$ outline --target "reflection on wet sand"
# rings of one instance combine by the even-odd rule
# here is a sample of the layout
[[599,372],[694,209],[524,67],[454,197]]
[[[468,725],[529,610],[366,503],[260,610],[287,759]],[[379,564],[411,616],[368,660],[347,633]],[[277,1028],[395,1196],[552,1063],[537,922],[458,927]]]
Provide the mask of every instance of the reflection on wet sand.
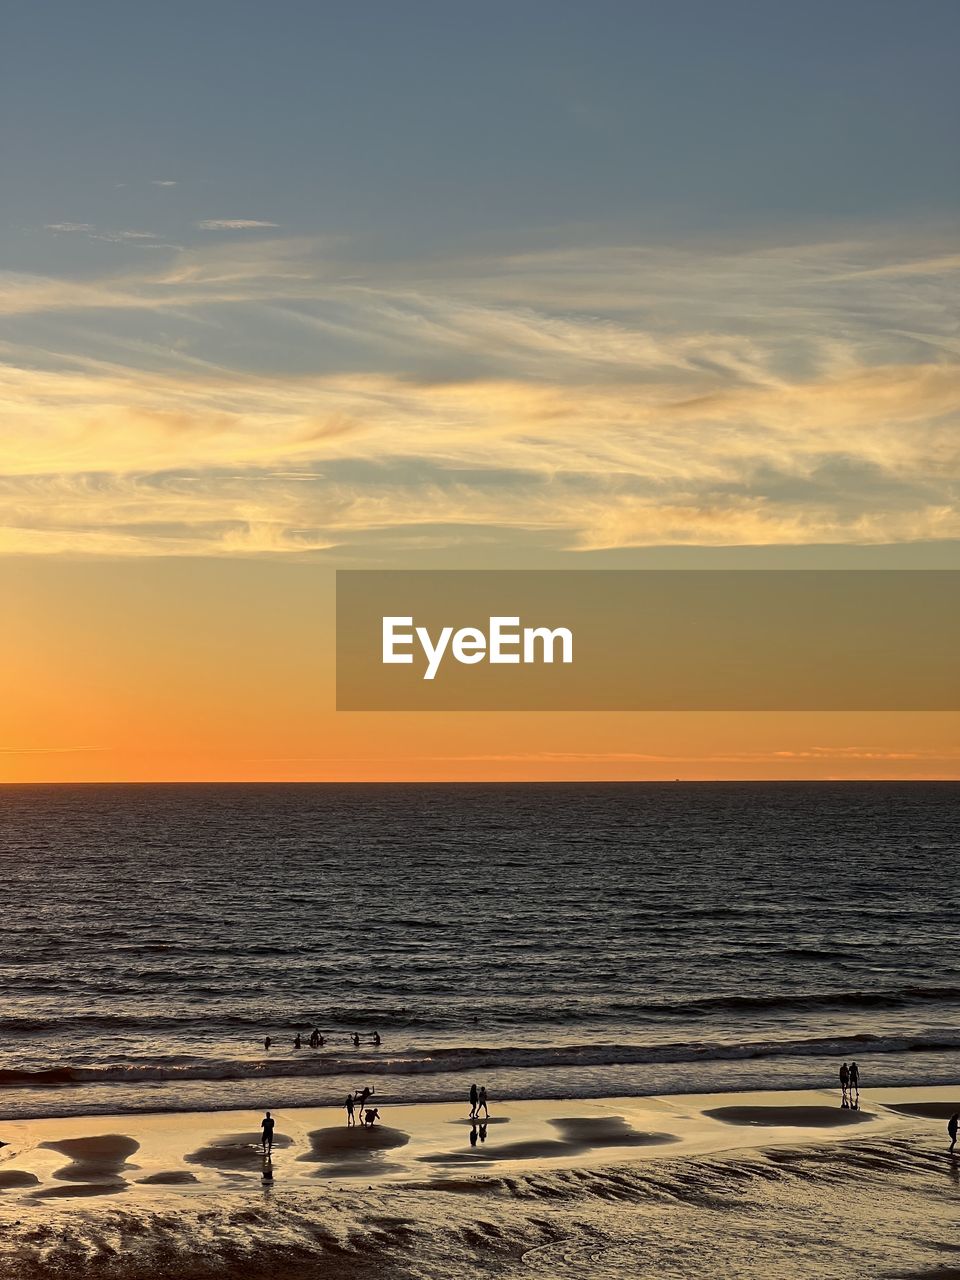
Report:
[[136,1180],[138,1185],[185,1185],[198,1182],[196,1175],[186,1170],[173,1170],[169,1171],[160,1171]]
[[297,1158],[302,1162],[318,1163],[322,1166],[317,1172],[319,1177],[333,1173],[344,1176],[356,1174],[381,1174],[391,1169],[384,1161],[384,1153],[406,1146],[410,1140],[410,1134],[381,1124],[373,1127],[359,1126],[352,1127],[338,1126],[315,1130],[307,1135],[311,1150]]
[[55,1151],[69,1158],[71,1162],[54,1172],[53,1178],[76,1185],[48,1188],[34,1193],[37,1198],[66,1198],[107,1194],[124,1190],[128,1184],[121,1175],[123,1171],[136,1167],[127,1163],[127,1158],[139,1150],[140,1143],[125,1135],[109,1134],[43,1143],[41,1147]]
[[[265,1157],[260,1135],[256,1131],[227,1135],[183,1157],[185,1162],[232,1173],[239,1168],[258,1169]],[[274,1134],[272,1146],[276,1149],[290,1147],[294,1140],[287,1135]]]
[[727,1106],[705,1110],[702,1114],[729,1124],[815,1128],[827,1128],[854,1124],[875,1119],[874,1114],[855,1108],[836,1108],[824,1106]]
[[931,1101],[920,1102],[890,1102],[886,1104],[889,1109],[903,1115],[934,1120],[947,1120],[952,1115],[960,1112],[960,1101],[956,1100],[942,1101]]
[[626,1148],[667,1144],[679,1141],[674,1134],[636,1131],[622,1116],[595,1116],[590,1117],[554,1118],[547,1121],[562,1134],[559,1140],[547,1137],[479,1148],[474,1138],[486,1141],[486,1122],[478,1122],[471,1131],[469,1151],[445,1152],[419,1157],[425,1163],[444,1165],[457,1165],[465,1162],[565,1158],[604,1148]]

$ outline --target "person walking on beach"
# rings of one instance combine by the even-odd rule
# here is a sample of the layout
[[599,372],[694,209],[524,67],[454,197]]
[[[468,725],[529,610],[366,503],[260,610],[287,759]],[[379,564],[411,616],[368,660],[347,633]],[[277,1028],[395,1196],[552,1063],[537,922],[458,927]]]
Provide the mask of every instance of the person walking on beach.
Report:
[[347,1116],[347,1126],[352,1128],[355,1124],[355,1109],[354,1098],[352,1094],[348,1094],[346,1098],[345,1105]]
[[953,1156],[957,1142],[958,1132],[958,1121],[960,1121],[960,1114],[954,1113],[949,1119],[947,1125],[947,1131],[950,1138],[949,1155]]
[[269,1154],[272,1150],[275,1122],[271,1115],[270,1111],[266,1111],[264,1118],[261,1123],[262,1143],[265,1152]]
[[487,1095],[486,1086],[482,1086],[479,1090],[475,1114],[478,1118],[482,1108],[486,1117],[489,1118]]
[[853,1096],[855,1093],[857,1104],[859,1101],[859,1069],[857,1064],[854,1060],[850,1065],[849,1072],[849,1084],[851,1099],[851,1104],[853,1101]]
[[848,1104],[848,1091],[850,1076],[849,1069],[847,1064],[844,1060],[839,1072],[839,1076],[842,1092],[842,1106],[846,1107]]
[[478,1100],[478,1087],[476,1083],[472,1083],[469,1092],[470,1108],[470,1119],[475,1118],[477,1110]]

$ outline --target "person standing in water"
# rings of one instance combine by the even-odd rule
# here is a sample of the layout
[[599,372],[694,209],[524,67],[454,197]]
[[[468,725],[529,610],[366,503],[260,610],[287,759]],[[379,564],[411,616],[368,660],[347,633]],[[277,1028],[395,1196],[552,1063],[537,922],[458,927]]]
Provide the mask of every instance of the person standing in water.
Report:
[[354,1033],[352,1041],[354,1047],[360,1047],[360,1040],[359,1033]]
[[842,1092],[842,1106],[848,1106],[848,1090],[850,1075],[847,1063],[844,1061],[839,1071],[839,1076]]
[[478,1088],[476,1083],[472,1083],[469,1091],[470,1111],[470,1118],[475,1118],[478,1104]]
[[487,1094],[485,1086],[482,1086],[479,1090],[475,1114],[478,1118],[482,1108],[486,1117],[489,1118]]
[[265,1051],[269,1051],[272,1043],[271,1039],[268,1034],[264,1039],[263,1043]]
[[272,1150],[275,1122],[271,1115],[270,1111],[266,1111],[264,1118],[261,1123],[262,1144],[265,1152],[269,1154]]
[[378,1032],[375,1031],[373,1034],[373,1042],[374,1046],[380,1046],[381,1042],[381,1038]]
[[856,1097],[856,1102],[859,1103],[859,1069],[857,1064],[854,1060],[850,1065],[849,1072],[849,1083],[851,1099],[851,1103],[853,1103],[855,1093]]
[[293,1046],[295,1050],[299,1050],[302,1046],[301,1034],[298,1032],[295,1037]]
[[347,1126],[352,1128],[355,1124],[355,1106],[353,1094],[348,1094],[345,1103],[345,1108],[347,1115]]
[[947,1131],[950,1138],[949,1155],[953,1156],[957,1142],[958,1132],[958,1122],[960,1122],[960,1114],[954,1113],[949,1119],[947,1125]]

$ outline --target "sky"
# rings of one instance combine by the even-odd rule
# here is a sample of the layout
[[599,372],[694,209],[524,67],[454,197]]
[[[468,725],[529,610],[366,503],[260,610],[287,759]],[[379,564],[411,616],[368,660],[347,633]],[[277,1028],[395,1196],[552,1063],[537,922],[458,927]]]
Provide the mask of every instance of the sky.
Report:
[[10,620],[0,633],[0,779],[958,776],[958,716],[336,715],[332,703],[332,580],[335,567],[960,567],[957,103],[955,64],[960,12],[952,1],[797,3],[260,3],[31,5],[12,2],[0,21],[0,597]]

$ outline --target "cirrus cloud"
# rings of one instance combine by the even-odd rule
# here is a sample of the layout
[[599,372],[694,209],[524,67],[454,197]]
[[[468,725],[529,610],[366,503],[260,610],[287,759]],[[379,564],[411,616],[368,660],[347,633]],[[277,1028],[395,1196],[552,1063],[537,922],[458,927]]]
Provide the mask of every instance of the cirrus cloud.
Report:
[[285,237],[227,240],[176,252],[159,267],[84,279],[10,276],[0,279],[0,316],[18,319],[0,348],[0,550],[116,554],[306,554],[379,536],[385,546],[535,537],[568,552],[657,545],[866,544],[960,538],[960,347],[954,321],[960,260],[946,245],[896,238],[780,246],[603,246],[420,261],[362,261],[343,242]]
[[250,219],[205,219],[197,222],[195,226],[205,231],[228,231],[277,228],[279,224],[269,221]]

